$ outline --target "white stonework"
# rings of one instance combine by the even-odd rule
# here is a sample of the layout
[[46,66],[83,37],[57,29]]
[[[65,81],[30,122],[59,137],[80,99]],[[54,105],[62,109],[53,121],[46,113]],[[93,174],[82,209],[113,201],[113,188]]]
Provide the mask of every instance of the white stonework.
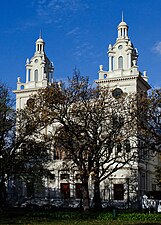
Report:
[[100,65],[100,70],[98,71],[99,77],[99,79],[95,81],[98,84],[105,87],[109,87],[110,89],[114,89],[117,87],[121,88],[124,91],[128,93],[132,92],[136,92],[140,90],[144,90],[147,91],[150,87],[151,86],[147,83],[148,79],[147,76],[146,71],[142,74],[138,69],[137,63],[138,59],[138,52],[136,48],[134,48],[134,47],[128,36],[128,28],[127,24],[123,21],[118,25],[118,39],[117,37],[116,42],[112,47],[111,43],[108,48],[109,65],[109,69],[108,71],[104,71],[103,69],[103,65]]
[[33,57],[29,60],[28,58],[26,61],[26,82],[21,82],[20,76],[19,78],[18,76],[17,83],[17,90],[12,91],[16,94],[16,109],[20,109],[23,108],[26,103],[26,102],[30,95],[35,94],[39,88],[44,88],[48,86],[53,80],[53,76],[54,66],[53,64],[47,57],[44,50],[45,44],[45,43],[40,35],[40,37],[36,42],[36,50]]
[[[118,36],[116,42],[112,47],[111,43],[108,48],[109,66],[109,71],[103,71],[103,65],[100,65],[98,73],[99,77],[95,82],[99,85],[105,88],[109,88],[111,91],[117,88],[121,89],[124,93],[136,93],[139,91],[147,91],[151,88],[148,82],[147,72],[145,70],[142,74],[139,70],[138,65],[138,50],[134,46],[130,40],[128,34],[128,27],[126,23],[125,23],[122,18],[122,22],[117,26],[118,32]],[[135,166],[132,167],[135,171],[136,181],[134,182],[135,190],[134,196],[141,197],[145,193],[154,189],[155,189],[155,177],[154,170],[156,165],[158,165],[158,154],[153,159],[145,158],[140,159],[137,163],[133,162]],[[129,167],[123,169],[118,171],[111,176],[109,186],[111,189],[111,195],[113,195],[113,185],[123,183],[126,187],[127,181],[130,182],[130,178],[134,175],[130,173]],[[125,191],[124,199],[128,199],[128,193]],[[130,192],[130,197],[132,197],[132,189]],[[129,187],[130,189],[130,183],[128,183]]]
[[[141,90],[146,91],[151,88],[148,82],[147,73],[145,70],[142,74],[139,70],[137,65],[138,57],[138,52],[130,40],[128,34],[128,26],[123,20],[118,26],[118,35],[116,42],[112,47],[111,43],[108,48],[109,66],[109,70],[104,72],[103,67],[101,64],[98,73],[99,77],[95,82],[99,85],[110,89],[111,90],[118,88],[127,93],[136,93]],[[114,185],[118,184],[124,193],[123,195],[123,199],[128,202],[129,198],[133,198],[140,197],[147,191],[151,191],[154,186],[154,167],[158,162],[158,157],[153,160],[143,159],[138,162],[132,162],[135,175],[131,173],[128,166],[111,175],[111,177],[101,183],[101,195],[103,200],[108,200],[112,201],[115,200],[114,195]],[[16,108],[19,109],[23,108],[29,96],[36,93],[38,89],[47,87],[52,81],[54,68],[53,63],[49,61],[44,51],[44,47],[45,43],[41,37],[36,42],[36,50],[33,57],[29,60],[26,61],[26,82],[21,82],[20,77],[18,77],[17,88],[14,92],[16,95]],[[66,172],[61,170],[61,165],[62,161],[54,158],[54,165],[51,161],[50,167],[54,175],[53,179],[49,179],[46,184],[48,188],[46,196],[55,197],[61,197],[61,189],[66,188],[67,192],[70,187],[70,197],[76,198],[76,189],[79,188],[80,180],[74,180],[75,175],[70,173],[68,179],[67,179],[61,179],[61,174]],[[90,190],[93,189],[92,179],[90,182]],[[133,177],[133,188],[130,183]],[[90,197],[93,197],[92,191],[90,191]],[[68,180],[72,180],[72,183],[68,182]],[[78,191],[78,197],[79,195],[79,190]]]

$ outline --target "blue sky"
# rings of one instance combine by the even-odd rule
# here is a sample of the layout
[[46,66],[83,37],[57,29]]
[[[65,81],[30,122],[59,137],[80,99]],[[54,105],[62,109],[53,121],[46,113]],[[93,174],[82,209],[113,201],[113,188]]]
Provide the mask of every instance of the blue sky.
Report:
[[25,66],[26,58],[31,58],[35,50],[35,42],[39,36],[40,29],[42,30],[46,53],[50,60],[54,62],[55,67],[54,76],[56,80],[65,80],[67,76],[71,76],[75,67],[80,70],[81,74],[89,76],[91,81],[98,78],[97,72],[100,64],[104,64],[104,69],[108,69],[107,47],[110,43],[114,44],[117,37],[117,26],[121,21],[121,12],[124,11],[124,19],[129,26],[129,36],[132,42],[139,52],[139,61],[138,63],[140,71],[147,70],[150,84],[153,87],[161,87],[161,0],[29,0],[1,1],[0,14],[0,69],[0,80],[13,89],[16,89],[16,85],[17,77],[20,76],[22,81],[25,81]]

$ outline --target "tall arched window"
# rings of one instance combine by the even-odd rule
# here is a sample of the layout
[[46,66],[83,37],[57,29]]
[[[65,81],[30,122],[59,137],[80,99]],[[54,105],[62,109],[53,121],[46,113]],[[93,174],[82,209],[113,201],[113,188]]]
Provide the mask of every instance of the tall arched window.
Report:
[[31,70],[29,68],[28,73],[28,81],[31,81]]
[[21,85],[20,88],[22,90],[25,88],[24,85]]
[[121,55],[118,59],[118,69],[123,69],[123,57]]
[[34,73],[34,79],[36,83],[38,80],[38,70],[35,70]]
[[112,55],[111,60],[111,70],[115,69],[114,68],[114,57]]

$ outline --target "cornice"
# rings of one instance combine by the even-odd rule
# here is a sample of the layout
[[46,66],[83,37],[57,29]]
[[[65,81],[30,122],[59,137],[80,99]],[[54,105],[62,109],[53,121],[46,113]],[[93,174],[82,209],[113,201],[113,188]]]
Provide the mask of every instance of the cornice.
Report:
[[42,87],[39,87],[35,88],[26,89],[18,90],[13,90],[13,93],[17,94],[18,93],[26,93],[36,91],[39,89],[42,89]]
[[96,83],[107,83],[111,82],[122,81],[136,79],[140,76],[136,75],[138,76],[134,75],[136,76],[121,77],[112,78],[102,79],[95,80]]

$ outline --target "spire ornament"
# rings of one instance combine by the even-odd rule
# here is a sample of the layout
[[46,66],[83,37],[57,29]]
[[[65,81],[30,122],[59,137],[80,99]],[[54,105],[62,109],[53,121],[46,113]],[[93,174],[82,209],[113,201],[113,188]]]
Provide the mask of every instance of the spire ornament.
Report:
[[124,14],[122,10],[122,22],[124,22]]
[[39,38],[42,39],[42,30],[40,28]]

